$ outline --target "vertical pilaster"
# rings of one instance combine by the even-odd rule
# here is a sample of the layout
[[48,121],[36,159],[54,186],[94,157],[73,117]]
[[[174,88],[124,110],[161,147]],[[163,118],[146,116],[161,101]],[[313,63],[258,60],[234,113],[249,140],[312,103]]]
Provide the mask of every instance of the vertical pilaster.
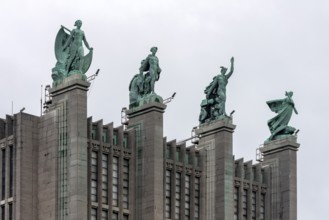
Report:
[[58,144],[57,142],[58,151],[57,170],[58,170],[57,191],[57,201],[58,219],[83,220],[88,220],[88,183],[87,174],[88,170],[87,163],[87,93],[90,83],[82,80],[80,75],[76,74],[64,79],[60,85],[50,90],[50,93],[53,98],[50,110],[55,110],[57,113]]
[[270,191],[267,193],[271,193],[266,197],[270,200],[266,204],[270,206],[264,211],[269,210],[273,211],[270,213],[266,213],[267,218],[271,219],[292,220],[297,220],[297,151],[299,147],[295,135],[287,138],[283,139],[276,140],[265,143],[263,147],[260,149],[263,155],[264,159],[263,166],[268,165],[271,173],[269,178],[269,187]]
[[230,118],[224,118],[224,119],[205,124],[200,126],[196,133],[201,136],[198,147],[199,150],[203,149],[204,153],[203,165],[206,176],[205,179],[205,186],[206,190],[205,195],[205,220],[229,220],[233,219],[233,197],[234,187],[233,189],[234,166],[232,146],[232,133],[234,132],[235,126]]
[[136,213],[136,220],[147,220],[164,219],[164,212],[163,208],[164,204],[163,180],[164,176],[163,159],[164,161],[163,144],[163,114],[166,107],[163,103],[151,102],[138,107],[126,111],[129,118],[129,128],[134,128],[136,132]]

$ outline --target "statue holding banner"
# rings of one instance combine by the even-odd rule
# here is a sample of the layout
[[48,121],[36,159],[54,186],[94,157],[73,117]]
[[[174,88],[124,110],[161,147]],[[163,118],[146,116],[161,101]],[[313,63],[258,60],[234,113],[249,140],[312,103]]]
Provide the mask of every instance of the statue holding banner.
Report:
[[[55,42],[55,54],[57,62],[55,67],[52,70],[52,77],[56,85],[63,79],[71,75],[76,74],[81,74],[85,80],[85,74],[89,68],[91,64],[93,52],[93,48],[90,47],[86,39],[85,33],[81,30],[82,22],[81,20],[77,20],[74,25],[77,28],[70,30],[62,25],[57,34]],[[84,52],[84,48],[83,43],[89,51],[89,53],[85,55]]]

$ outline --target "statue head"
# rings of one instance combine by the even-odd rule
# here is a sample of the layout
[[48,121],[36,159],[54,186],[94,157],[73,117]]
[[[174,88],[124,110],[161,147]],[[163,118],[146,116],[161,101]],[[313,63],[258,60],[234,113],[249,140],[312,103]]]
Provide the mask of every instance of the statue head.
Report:
[[293,92],[291,91],[288,92],[287,90],[285,93],[285,95],[290,98],[293,96]]
[[157,47],[153,47],[149,50],[154,54],[156,53],[158,48]]
[[221,74],[225,74],[227,72],[227,68],[222,66],[220,68],[221,70]]
[[77,22],[76,20],[74,26],[79,27],[77,28],[81,28],[82,24],[82,21],[81,20],[77,20]]

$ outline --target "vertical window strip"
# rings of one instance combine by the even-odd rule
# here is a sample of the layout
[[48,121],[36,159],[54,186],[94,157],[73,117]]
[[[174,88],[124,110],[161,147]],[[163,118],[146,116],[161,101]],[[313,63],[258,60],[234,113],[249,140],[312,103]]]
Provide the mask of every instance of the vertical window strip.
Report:
[[102,217],[101,215],[102,220],[108,220],[108,210],[102,210]]
[[97,220],[97,208],[92,208],[91,211],[91,220]]
[[242,204],[242,210],[243,208],[242,212],[243,220],[247,220],[248,215],[247,214],[247,189],[243,189]]
[[93,202],[97,202],[98,198],[97,191],[98,193],[98,152],[94,151],[92,151],[91,154],[91,201]]
[[180,208],[181,204],[180,206],[181,200],[181,173],[176,172],[175,181],[175,193],[176,191],[175,198],[175,219],[178,220],[180,219]]
[[113,212],[112,216],[112,220],[118,220],[119,218],[119,217],[117,212]]
[[236,187],[234,189],[234,220],[238,220],[239,202],[239,189],[240,188]]
[[112,204],[113,206],[118,207],[118,188],[119,184],[118,171],[119,171],[118,166],[118,157],[113,157],[112,174]]
[[260,202],[260,220],[265,220],[265,194],[262,193],[261,195]]
[[128,135],[126,134],[124,134],[123,145],[124,148],[128,148]]
[[195,220],[199,220],[200,218],[200,179],[199,177],[195,177],[195,183],[194,188],[195,192],[194,205],[194,218]]
[[2,152],[2,184],[1,197],[3,201],[5,198],[5,194],[6,184],[5,186],[6,180],[6,149],[3,149]]
[[124,159],[123,162],[123,193],[122,191],[123,199],[123,208],[128,209],[129,207],[129,161],[128,159]]
[[13,146],[10,146],[9,149],[10,156],[9,159],[10,159],[9,164],[9,197],[12,197],[13,195],[13,184],[14,168],[14,161],[13,156],[14,158]]
[[1,219],[5,219],[5,207],[3,204],[1,207]]
[[252,193],[252,201],[251,199],[252,205],[252,211],[251,209],[252,213],[251,211],[252,216],[252,220],[256,220],[256,193],[254,190]]
[[108,204],[108,155],[106,154],[102,154],[102,203],[104,204]]
[[13,220],[13,204],[11,203],[9,203],[9,220]]
[[165,217],[168,219],[172,218],[171,217],[171,170],[166,170],[166,176],[165,193]]
[[189,175],[185,175],[185,220],[189,220],[190,218],[190,177]]

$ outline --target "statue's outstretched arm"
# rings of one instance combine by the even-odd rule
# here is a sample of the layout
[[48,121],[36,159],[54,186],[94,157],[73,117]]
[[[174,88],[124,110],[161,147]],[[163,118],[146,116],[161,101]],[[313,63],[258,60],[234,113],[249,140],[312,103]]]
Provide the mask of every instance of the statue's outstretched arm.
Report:
[[298,114],[298,112],[296,108],[295,109],[295,105],[293,108],[295,113]]
[[231,65],[230,72],[226,75],[227,79],[230,78],[234,71],[234,57],[232,57],[231,60]]

